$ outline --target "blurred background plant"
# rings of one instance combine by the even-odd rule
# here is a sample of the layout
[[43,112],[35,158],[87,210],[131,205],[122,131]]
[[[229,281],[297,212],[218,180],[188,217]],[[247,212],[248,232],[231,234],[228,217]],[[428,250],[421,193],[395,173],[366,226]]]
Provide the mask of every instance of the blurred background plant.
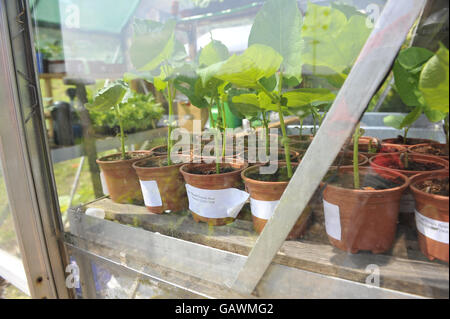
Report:
[[[131,96],[126,103],[121,105],[121,109],[123,120],[124,131],[127,133],[132,133],[137,131],[156,128],[158,121],[163,117],[164,109],[161,104],[156,102],[154,97],[150,94],[146,95],[132,91]],[[118,120],[113,109],[106,111],[102,111],[90,110],[90,116],[95,129],[98,133],[110,133],[115,131],[119,126]]]
[[35,43],[36,50],[37,52],[42,54],[44,59],[49,60],[63,60],[64,58],[63,49],[61,44],[59,40],[54,40],[56,41],[47,41],[40,43]]

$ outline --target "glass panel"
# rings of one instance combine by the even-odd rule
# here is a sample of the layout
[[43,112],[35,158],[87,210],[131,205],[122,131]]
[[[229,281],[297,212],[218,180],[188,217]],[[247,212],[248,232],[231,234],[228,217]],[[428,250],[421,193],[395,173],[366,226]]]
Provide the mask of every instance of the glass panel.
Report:
[[2,164],[0,160],[0,298],[13,299],[29,298],[26,294],[29,294],[25,272],[22,262],[20,248],[17,239],[13,218],[9,206],[8,197],[4,180]]
[[[200,278],[225,286],[238,275],[244,257],[253,248],[258,237],[272,215],[289,181],[327,117],[331,106],[358,59],[387,2],[383,0],[323,1],[268,0],[264,1],[158,1],[154,0],[118,1],[112,7],[108,1],[66,0],[30,1],[45,112],[61,213],[66,226],[70,244],[91,252],[100,246],[112,249],[113,253],[96,252],[100,257],[111,258],[130,252],[142,264],[153,263],[172,272]],[[400,293],[430,297],[448,297],[448,215],[429,215],[414,197],[418,190],[408,187],[406,176],[414,176],[414,170],[441,170],[443,178],[413,184],[421,187],[432,181],[448,200],[448,148],[444,145],[448,131],[441,129],[448,120],[448,105],[443,102],[448,95],[448,30],[448,3],[437,0],[411,30],[389,74],[370,103],[353,140],[351,136],[331,166],[324,187],[320,187],[290,233],[274,263],[289,267],[275,269],[260,287],[269,297],[273,274],[287,276],[299,271],[319,274],[323,280],[342,279],[355,288],[352,295],[363,285],[380,286]],[[184,251],[177,260],[165,253],[176,248]],[[294,298],[299,293],[287,279],[284,284]],[[318,283],[314,294],[330,297]],[[203,263],[204,276],[198,273],[196,262]],[[340,120],[349,122],[353,114],[342,114]],[[431,159],[414,153],[424,152],[436,156]],[[391,189],[397,190],[392,200],[386,195]],[[415,143],[428,144],[409,149]],[[386,61],[376,61],[382,69]],[[394,20],[390,32],[396,33]],[[351,176],[360,165],[359,174]],[[365,198],[354,197],[363,192]]]

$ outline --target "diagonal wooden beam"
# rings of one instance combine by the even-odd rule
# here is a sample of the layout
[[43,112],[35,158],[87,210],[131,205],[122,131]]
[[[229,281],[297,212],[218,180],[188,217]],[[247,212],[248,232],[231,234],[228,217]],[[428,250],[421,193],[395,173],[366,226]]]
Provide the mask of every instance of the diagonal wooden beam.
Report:
[[420,14],[427,0],[389,0],[377,22],[371,35],[366,43],[326,118],[285,191],[272,217],[266,225],[231,288],[243,293],[251,294],[258,284],[292,228],[304,209],[342,147],[353,131],[355,126],[364,112],[371,99],[390,70],[393,62],[410,29]]

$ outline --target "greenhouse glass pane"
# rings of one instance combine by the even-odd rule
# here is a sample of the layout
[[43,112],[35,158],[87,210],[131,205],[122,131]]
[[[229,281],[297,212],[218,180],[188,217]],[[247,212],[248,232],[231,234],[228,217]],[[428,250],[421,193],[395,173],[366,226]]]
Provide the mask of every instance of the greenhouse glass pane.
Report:
[[[448,121],[448,90],[448,2],[436,1],[417,18],[422,1],[416,0],[399,15],[398,2],[381,0],[357,0],[337,1],[255,0],[114,1],[55,0],[36,2],[32,15],[41,88],[59,205],[74,263],[92,285],[80,297],[107,296],[114,286],[121,297],[140,286],[140,275],[189,290],[192,296],[241,297],[233,286],[257,241],[261,237],[280,203],[307,202],[309,197],[301,193],[281,199],[296,170],[303,167],[311,145],[333,141],[335,149],[323,149],[314,161],[329,170],[306,207],[294,227],[279,227],[280,242],[286,240],[252,295],[268,297],[370,298],[448,297],[448,217],[429,214],[414,200],[416,190],[408,185],[416,167],[422,172],[430,167],[442,175],[432,186],[448,190],[448,132],[443,129]],[[362,88],[347,100],[331,108],[353,72],[370,60],[372,73],[357,76],[366,80],[352,85]],[[433,153],[435,161],[429,165],[410,147],[419,142],[419,152]],[[368,105],[363,115],[342,111],[347,103],[351,109],[357,96],[360,110]],[[333,124],[341,129],[318,140],[320,130]],[[103,285],[98,285],[97,264],[102,264],[106,270]],[[445,253],[427,251],[430,237]],[[390,48],[381,41],[389,33],[398,43]],[[398,14],[382,16],[387,7]],[[394,198],[385,195],[394,189]],[[352,126],[359,121],[361,131]],[[274,248],[267,242],[267,251]]]

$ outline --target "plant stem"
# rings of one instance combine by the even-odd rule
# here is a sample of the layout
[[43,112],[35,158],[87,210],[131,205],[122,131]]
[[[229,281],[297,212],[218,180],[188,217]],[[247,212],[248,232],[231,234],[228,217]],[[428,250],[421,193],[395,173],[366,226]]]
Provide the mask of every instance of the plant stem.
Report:
[[121,150],[121,156],[123,160],[125,160],[127,159],[125,149],[125,137],[123,125],[123,121],[120,110],[120,106],[118,105],[116,105],[114,109],[117,117],[119,121],[120,132]]
[[226,137],[225,135],[227,126],[226,121],[226,113],[224,104],[221,98],[219,98],[218,101],[218,103],[220,106],[221,111],[222,115],[222,131],[223,129],[222,138],[222,157],[225,157],[226,141]]
[[265,142],[266,156],[268,156],[270,155],[270,151],[269,149],[270,145],[269,134],[268,122],[266,112],[263,111],[262,113],[263,119],[263,123],[265,134]]
[[405,127],[404,131],[403,142],[406,146],[407,144],[407,137],[410,127]]
[[300,140],[304,139],[302,138],[303,126],[303,119],[301,118],[299,118],[300,124],[299,132]]
[[168,81],[167,92],[168,96],[169,112],[168,111],[169,115],[168,136],[168,140],[167,145],[168,150],[167,155],[167,161],[169,166],[172,165],[171,155],[172,145],[171,135],[173,127],[172,128],[173,114],[173,100],[175,93],[175,91],[172,86],[173,83],[171,79]]
[[[404,163],[403,163],[405,168],[407,168],[409,167],[409,163],[408,152],[403,153],[405,154],[404,159]],[[404,141],[403,141],[406,146],[407,144],[407,135],[409,131],[410,127],[405,127],[404,132],[404,138],[403,136]]]
[[449,145],[449,139],[450,141],[449,134],[449,115],[448,113],[444,120],[444,133],[445,133],[447,148]]
[[356,189],[360,189],[360,185],[359,166],[359,149],[358,144],[359,146],[360,130],[360,124],[359,122],[354,133],[353,140],[354,140],[353,151],[353,162],[354,182],[354,188]]
[[290,160],[290,151],[289,140],[287,136],[286,129],[283,116],[280,102],[277,103],[278,107],[278,111],[280,120],[280,124],[282,132],[284,149],[285,153],[285,159],[286,161],[288,178],[291,178],[293,175],[292,168]]
[[315,112],[312,112],[313,122],[313,136],[317,135],[316,134],[316,128],[317,120]]

